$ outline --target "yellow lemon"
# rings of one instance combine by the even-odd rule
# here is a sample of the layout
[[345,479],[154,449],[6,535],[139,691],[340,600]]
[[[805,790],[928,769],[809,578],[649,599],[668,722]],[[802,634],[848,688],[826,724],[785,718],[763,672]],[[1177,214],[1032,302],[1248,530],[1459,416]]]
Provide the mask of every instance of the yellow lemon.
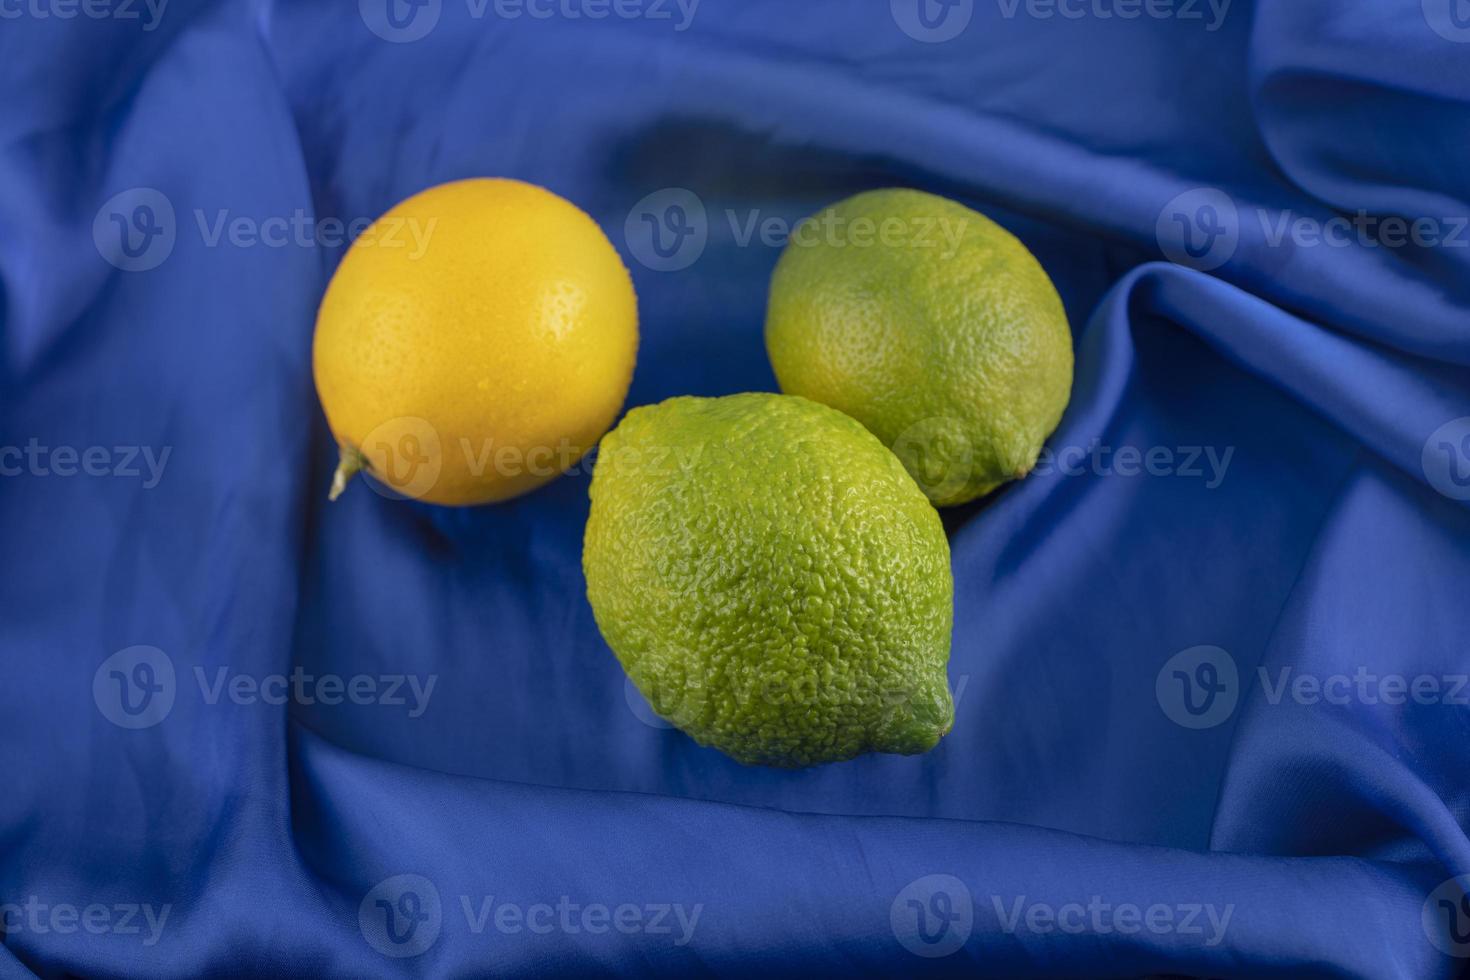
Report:
[[607,431],[623,404],[633,373],[638,338],[636,297],[628,271],[600,227],[575,205],[540,187],[509,179],[471,179],[433,187],[400,203],[367,228],[347,251],[326,292],[317,319],[313,356],[315,382],[329,425],[342,450],[331,498],[361,469],[400,495],[444,505],[472,505],[508,499],[542,485],[572,466]]

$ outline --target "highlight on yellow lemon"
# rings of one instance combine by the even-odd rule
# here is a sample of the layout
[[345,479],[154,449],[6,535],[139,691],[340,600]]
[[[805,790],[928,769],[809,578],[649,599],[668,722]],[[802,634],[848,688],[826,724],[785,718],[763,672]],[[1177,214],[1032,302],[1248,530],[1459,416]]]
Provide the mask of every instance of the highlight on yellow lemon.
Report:
[[608,429],[624,403],[634,367],[638,338],[636,297],[628,270],[600,227],[575,205],[543,188],[510,179],[479,178],[448,183],[421,192],[394,207],[355,239],[331,281],[318,314],[312,357],[316,387],[342,457],[329,496],[334,500],[360,470],[395,494],[441,505],[463,506],[506,500],[544,484],[570,468]]

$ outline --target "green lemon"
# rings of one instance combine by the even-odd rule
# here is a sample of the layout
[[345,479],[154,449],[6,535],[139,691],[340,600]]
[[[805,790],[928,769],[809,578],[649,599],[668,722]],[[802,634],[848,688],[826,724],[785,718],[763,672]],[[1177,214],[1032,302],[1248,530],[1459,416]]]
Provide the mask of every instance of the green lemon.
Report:
[[782,390],[827,404],[856,418],[893,450],[935,505],[947,506],[967,502],[1031,471],[1047,436],[1055,429],[1069,400],[1073,367],[1071,336],[1062,302],[1046,272],[1020,241],[985,216],[955,202],[914,190],[890,189],[858,194],[807,219],[797,227],[777,266],[772,283],[766,329],[767,349]]
[[589,599],[603,637],[654,711],[696,739],[744,763],[796,767],[845,760],[867,752],[920,753],[932,749],[953,724],[954,710],[946,674],[954,609],[948,544],[938,515],[895,456],[851,417],[805,399],[763,392],[714,399],[682,397],[632,411],[602,442],[594,471],[583,561]]

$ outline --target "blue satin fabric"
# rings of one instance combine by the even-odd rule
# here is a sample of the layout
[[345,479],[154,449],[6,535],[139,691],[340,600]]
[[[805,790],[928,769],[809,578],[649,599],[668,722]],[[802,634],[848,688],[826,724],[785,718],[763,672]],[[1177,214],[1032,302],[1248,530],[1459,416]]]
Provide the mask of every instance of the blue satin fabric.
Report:
[[[23,472],[0,479],[0,645],[8,682],[0,686],[0,903],[9,903],[0,974],[119,976],[825,975],[1455,977],[1470,960],[1470,922],[1451,880],[1470,873],[1470,711],[1447,690],[1470,669],[1470,514],[1452,479],[1470,472],[1470,377],[1470,238],[1390,247],[1358,236],[1332,246],[1278,230],[1348,216],[1427,218],[1449,239],[1470,208],[1470,12],[1439,0],[1307,0],[1123,19],[1110,3],[1063,5],[1079,17],[993,0],[959,4],[964,30],[939,43],[903,4],[706,0],[685,17],[520,17],[446,0],[422,39],[378,37],[373,2],[173,3],[148,31],[135,19],[21,15],[0,20],[1,447],[172,447],[160,479]],[[321,240],[210,245],[217,218],[371,218],[426,185],[476,175],[510,175],[548,186],[589,210],[624,254],[639,290],[643,344],[629,403],[775,387],[761,341],[765,291],[780,249],[742,236],[753,220],[791,222],[861,188],[913,185],[968,202],[1018,232],[1058,282],[1076,333],[1077,382],[1048,467],[986,501],[944,514],[954,553],[956,727],[935,752],[790,772],[740,767],[648,715],[594,627],[579,566],[587,470],[504,506],[454,511],[386,499],[361,484],[327,507],[333,448],[311,386],[310,343],[315,309],[341,248]],[[308,675],[435,678],[423,712],[390,705],[207,696],[220,672],[258,682],[299,668]],[[155,188],[173,207],[176,241],[157,268],[123,272],[104,260],[98,210],[129,188]],[[108,719],[105,659],[137,644],[158,648],[176,673],[167,717],[135,729]],[[704,205],[705,250],[686,268],[660,272],[639,259],[640,202],[678,187]],[[1442,682],[1428,703],[1280,696],[1280,677],[1325,680],[1362,671]],[[1115,910],[1074,930],[1025,914],[1092,904],[1230,911],[1225,929],[1119,928]],[[30,905],[170,908],[160,933],[58,928]],[[623,929],[497,924],[493,911],[635,906]],[[423,927],[414,956],[380,952],[391,915]],[[1175,700],[1229,683],[1230,711],[1203,719]],[[699,913],[689,934],[653,928],[654,906]],[[1122,464],[1121,449],[1159,450],[1157,473]]]

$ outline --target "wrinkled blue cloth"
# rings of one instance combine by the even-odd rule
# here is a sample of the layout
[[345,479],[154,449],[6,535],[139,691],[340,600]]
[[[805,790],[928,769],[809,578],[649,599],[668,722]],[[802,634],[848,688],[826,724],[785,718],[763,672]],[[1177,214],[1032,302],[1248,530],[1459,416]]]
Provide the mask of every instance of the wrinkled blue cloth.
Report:
[[[0,754],[10,789],[0,796],[0,976],[1096,976],[1454,977],[1470,962],[1470,689],[1470,10],[1462,0],[1221,2],[624,0],[231,3],[7,0],[0,7],[0,534],[10,561],[0,580]],[[591,212],[626,258],[640,295],[642,348],[629,402],[775,388],[761,339],[765,290],[790,223],[861,188],[913,185],[970,203],[1017,232],[1059,283],[1077,339],[1072,405],[1034,475],[980,503],[945,513],[955,573],[954,730],[935,751],[792,772],[742,767],[662,724],[630,690],[592,621],[580,568],[587,468],[507,505],[455,511],[388,499],[360,483],[329,508],[324,497],[335,456],[309,373],[314,312],[347,236],[402,198],[438,182],[484,174],[546,185]]]

